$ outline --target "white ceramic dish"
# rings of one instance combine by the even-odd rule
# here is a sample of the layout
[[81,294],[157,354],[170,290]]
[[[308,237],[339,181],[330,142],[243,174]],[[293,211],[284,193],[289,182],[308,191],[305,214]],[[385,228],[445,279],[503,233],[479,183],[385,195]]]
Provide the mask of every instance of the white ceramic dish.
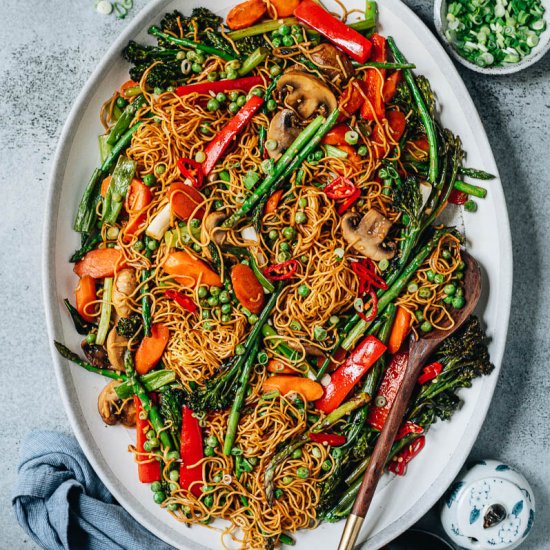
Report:
[[[485,290],[480,311],[492,339],[490,350],[496,369],[492,375],[476,382],[465,394],[465,405],[448,424],[438,423],[431,429],[425,451],[412,463],[408,475],[401,479],[385,478],[376,495],[360,539],[370,549],[379,548],[409,527],[435,503],[461,468],[478,434],[490,402],[504,350],[511,299],[512,277],[512,257],[510,231],[503,193],[498,178],[489,183],[489,199],[479,202],[478,214],[465,214],[465,225],[470,250],[483,266],[485,277]],[[54,164],[45,229],[44,284],[49,336],[78,350],[79,340],[64,309],[62,298],[73,295],[76,279],[67,260],[79,243],[78,237],[71,229],[73,216],[88,177],[98,162],[97,136],[101,131],[98,115],[101,104],[127,77],[127,67],[118,54],[129,39],[147,40],[146,29],[158,21],[164,12],[177,8],[186,13],[200,3],[181,0],[156,0],[140,13],[107,53],[78,98],[63,131]],[[201,527],[188,528],[178,523],[153,502],[149,486],[138,483],[135,467],[126,446],[134,439],[133,431],[118,427],[105,427],[96,411],[97,394],[106,382],[98,376],[73,366],[59,357],[52,346],[55,367],[64,403],[75,433],[88,458],[101,478],[120,503],[141,523],[165,541],[179,548],[220,548],[218,532]],[[461,136],[466,149],[468,164],[498,174],[485,132],[468,93],[450,60],[435,38],[413,12],[398,0],[385,0],[380,5],[380,32],[393,35],[402,51],[430,80],[439,98],[443,123]],[[344,525],[340,524],[321,524],[317,529],[297,534],[300,548],[335,548]],[[199,2],[217,11],[227,10],[232,3],[228,0],[203,0]],[[363,7],[363,0],[350,0],[348,7]]]
[[545,18],[547,22],[547,28],[541,33],[539,42],[529,55],[523,58],[517,63],[512,63],[497,67],[481,67],[473,63],[462,57],[458,51],[451,45],[445,34],[447,27],[446,17],[448,0],[435,0],[434,5],[434,22],[437,33],[445,45],[447,50],[452,56],[456,60],[469,69],[479,73],[493,75],[502,75],[514,73],[522,70],[534,64],[542,58],[550,49],[550,26],[548,23],[550,15],[550,0],[540,0],[545,10]]

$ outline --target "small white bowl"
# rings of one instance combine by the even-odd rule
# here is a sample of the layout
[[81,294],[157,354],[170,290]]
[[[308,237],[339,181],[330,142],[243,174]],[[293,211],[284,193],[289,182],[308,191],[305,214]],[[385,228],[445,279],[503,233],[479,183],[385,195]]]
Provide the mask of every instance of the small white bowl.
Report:
[[536,47],[532,49],[531,53],[516,63],[511,63],[496,67],[481,67],[463,58],[459,52],[454,48],[445,35],[447,24],[446,17],[448,0],[435,0],[434,5],[434,21],[436,30],[447,50],[451,55],[463,65],[468,68],[479,73],[495,75],[500,75],[514,73],[524,69],[532,65],[541,59],[550,49],[550,0],[541,0],[541,4],[545,9],[544,17],[547,23],[546,28],[541,34],[539,38],[539,42]]

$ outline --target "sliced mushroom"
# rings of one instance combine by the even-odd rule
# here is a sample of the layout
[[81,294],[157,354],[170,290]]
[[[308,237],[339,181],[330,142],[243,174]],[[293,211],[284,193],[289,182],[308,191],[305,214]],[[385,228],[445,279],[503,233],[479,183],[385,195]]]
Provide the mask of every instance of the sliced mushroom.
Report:
[[383,243],[391,227],[392,223],[380,213],[374,209],[370,209],[362,218],[359,213],[346,213],[342,220],[343,235],[348,244],[352,245],[358,252],[370,258],[375,261],[379,261],[383,259],[391,259],[395,253],[395,247],[393,244],[384,246]]
[[[223,245],[227,237],[226,232],[220,229],[220,228],[225,220],[225,215],[221,212],[211,212],[204,220],[201,227],[200,240],[203,243],[209,242],[210,240],[214,243],[219,246]],[[208,259],[212,260],[212,256],[208,247],[203,248],[203,252]]]
[[285,106],[295,111],[304,120],[309,118],[313,115],[318,112],[323,115],[329,115],[337,106],[337,101],[332,91],[318,78],[306,72],[297,70],[289,70],[280,78],[277,84],[277,91],[284,99]]
[[129,317],[132,311],[129,304],[129,297],[133,294],[137,287],[138,283],[134,269],[123,269],[118,272],[113,290],[112,301],[117,314],[121,317]]
[[113,327],[108,334],[106,342],[107,354],[112,368],[117,371],[125,371],[124,360],[124,353],[127,348],[129,340],[125,337],[118,334],[115,327]]
[[266,149],[270,157],[277,160],[288,148],[299,134],[301,130],[298,118],[292,110],[288,109],[284,109],[276,114],[271,121],[267,133],[267,140],[275,142],[277,146],[273,149]]
[[108,368],[110,365],[109,359],[106,350],[104,346],[95,344],[90,344],[85,340],[83,340],[81,346],[87,360],[94,366],[98,368]]
[[101,417],[106,424],[111,425],[121,422],[128,427],[133,427],[136,423],[136,412],[133,399],[121,400],[116,393],[115,388],[121,382],[114,380],[107,384],[99,395],[98,400],[98,410]]
[[355,74],[355,70],[349,58],[342,52],[332,45],[327,43],[322,43],[310,52],[310,56],[313,62],[318,66],[320,71],[332,80],[340,78],[345,82]]

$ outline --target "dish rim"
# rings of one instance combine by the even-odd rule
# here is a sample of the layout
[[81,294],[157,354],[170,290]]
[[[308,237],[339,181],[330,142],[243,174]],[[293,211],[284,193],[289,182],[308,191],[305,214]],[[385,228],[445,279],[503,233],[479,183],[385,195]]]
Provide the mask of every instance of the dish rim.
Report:
[[[59,212],[59,198],[72,142],[71,138],[77,131],[83,115],[93,95],[93,82],[105,77],[114,64],[119,62],[119,53],[127,41],[142,30],[147,19],[160,11],[174,0],[156,0],[143,8],[113,42],[89,77],[75,100],[63,127],[53,159],[48,191],[43,234],[43,293],[45,301],[46,324],[54,367],[63,403],[72,429],[88,460],[105,485],[127,512],[146,528],[167,543],[178,547],[209,550],[205,546],[179,533],[176,541],[173,536],[174,529],[163,523],[156,522],[133,494],[119,482],[102,456],[84,419],[73,381],[56,350],[53,343],[56,334],[62,332],[57,302],[55,271],[55,257],[56,231]],[[498,216],[500,241],[503,256],[511,259],[502,262],[500,299],[505,305],[497,326],[490,328],[503,333],[504,343],[492,359],[495,365],[495,373],[484,381],[486,392],[480,407],[467,423],[460,450],[449,462],[451,466],[431,484],[414,506],[361,546],[376,548],[390,541],[419,520],[439,499],[463,466],[481,428],[491,402],[503,358],[511,306],[513,273],[511,232],[504,194],[497,169],[495,174],[499,183],[490,193]],[[470,118],[472,127],[480,130],[476,136],[476,145],[488,151],[487,164],[496,165],[491,146],[481,120],[469,93],[456,68],[443,47],[424,22],[407,6],[399,0],[382,0],[391,9],[400,10],[407,19],[407,25],[421,35],[424,43],[438,60],[445,62],[437,67],[447,81],[451,80],[456,85],[457,93],[467,100],[462,105],[463,113]]]

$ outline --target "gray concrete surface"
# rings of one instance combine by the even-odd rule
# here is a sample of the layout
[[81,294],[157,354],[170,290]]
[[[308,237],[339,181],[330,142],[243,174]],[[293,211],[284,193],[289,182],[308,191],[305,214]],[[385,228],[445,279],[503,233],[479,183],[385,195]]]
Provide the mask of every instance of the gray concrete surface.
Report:
[[[32,428],[69,430],[56,385],[48,349],[41,290],[42,225],[49,175],[58,136],[74,99],[94,67],[118,33],[146,2],[139,0],[126,22],[94,13],[94,0],[60,0],[20,2],[16,0],[0,1],[0,243],[0,302],[5,315],[0,325],[0,340],[2,380],[0,457],[3,466],[0,483],[0,548],[35,548],[19,528],[11,512],[10,497],[16,474],[15,467],[21,438]],[[522,548],[534,550],[550,549],[550,411],[548,359],[550,355],[550,287],[546,279],[550,271],[550,247],[546,239],[550,233],[550,133],[550,56],[546,56],[539,64],[515,76],[485,77],[460,69],[484,123],[501,172],[511,220],[514,250],[514,286],[510,331],[503,369],[490,411],[473,453],[474,457],[497,457],[517,466],[531,481],[537,498],[538,516],[532,535]],[[408,4],[429,23],[433,4],[425,0],[408,0]]]

